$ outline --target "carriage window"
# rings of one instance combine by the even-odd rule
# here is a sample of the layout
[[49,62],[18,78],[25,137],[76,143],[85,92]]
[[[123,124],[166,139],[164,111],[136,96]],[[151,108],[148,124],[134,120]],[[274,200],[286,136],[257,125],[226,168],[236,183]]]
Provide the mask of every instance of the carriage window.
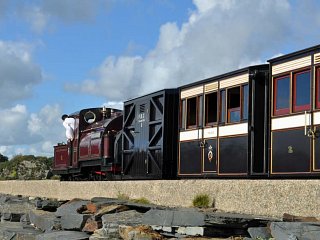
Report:
[[244,85],[242,88],[243,99],[242,100],[242,118],[243,120],[247,120],[248,118],[248,108],[249,92],[249,87],[248,85]]
[[276,78],[274,80],[274,115],[277,115],[289,113],[290,101],[290,76],[286,76],[282,77]]
[[213,123],[217,122],[217,92],[212,92],[214,93],[207,94],[205,97],[205,124],[208,125],[212,124]]
[[235,122],[239,122],[241,118],[240,113],[241,96],[240,91],[240,87],[236,87],[234,88],[228,89],[228,122],[232,123]]
[[319,66],[316,70],[316,89],[317,87],[316,96],[317,94],[316,99],[317,99],[316,102],[317,108],[320,108],[320,68]]
[[293,111],[298,111],[309,110],[310,108],[310,70],[306,70],[308,71],[301,72],[294,74],[293,81],[293,90],[294,88],[293,97]]
[[186,104],[185,106],[186,101],[184,98],[182,101],[181,99],[180,106],[180,126],[181,128],[185,128],[186,120]]
[[192,98],[187,99],[187,120],[186,125],[187,123],[187,128],[197,127],[197,97],[194,97]]
[[225,122],[226,110],[226,92],[227,91],[224,90],[220,91],[220,122],[224,123]]

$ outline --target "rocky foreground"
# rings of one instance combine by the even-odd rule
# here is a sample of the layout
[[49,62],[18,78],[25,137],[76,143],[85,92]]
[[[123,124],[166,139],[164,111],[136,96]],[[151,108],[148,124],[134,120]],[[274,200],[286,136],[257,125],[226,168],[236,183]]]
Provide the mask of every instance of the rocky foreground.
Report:
[[74,199],[70,201],[63,201],[35,198],[29,198],[20,196],[0,195],[0,213],[1,217],[0,230],[0,239],[7,240],[83,240],[100,240],[104,239],[113,240],[123,239],[128,240],[197,239],[252,239],[303,240],[320,239],[320,223],[317,219],[310,217],[298,217],[285,214],[283,219],[274,219],[216,211],[215,209],[171,208],[148,204],[143,204],[121,199],[95,198],[88,200]]

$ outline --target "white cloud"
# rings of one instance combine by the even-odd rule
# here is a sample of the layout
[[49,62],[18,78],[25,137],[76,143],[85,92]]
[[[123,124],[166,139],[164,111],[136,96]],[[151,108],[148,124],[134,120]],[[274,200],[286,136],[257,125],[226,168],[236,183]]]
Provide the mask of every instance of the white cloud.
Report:
[[42,81],[42,74],[41,70],[39,66],[33,62],[32,57],[32,52],[33,48],[31,45],[21,42],[6,42],[0,40],[0,70],[1,74],[0,89],[2,89],[0,96],[0,107],[6,107],[12,105],[12,102],[32,96],[32,91],[34,86],[38,84]]
[[46,105],[37,113],[29,113],[25,105],[17,105],[11,108],[0,110],[0,114],[2,117],[2,123],[0,126],[0,131],[2,135],[0,142],[0,153],[7,156],[11,156],[19,154],[28,154],[53,156],[53,147],[56,143],[66,140],[64,135],[65,131],[60,120],[61,112],[60,106],[56,105]]
[[[103,62],[93,70],[93,76],[76,85],[66,85],[66,89],[79,91],[95,95],[99,95],[117,101],[134,97],[165,88],[175,87],[237,69],[251,64],[267,62],[262,58],[267,53],[273,55],[277,53],[284,43],[292,41],[300,34],[295,32],[292,16],[292,8],[287,0],[268,0],[254,1],[248,0],[238,1],[230,0],[226,1],[202,0],[194,0],[196,10],[191,13],[188,21],[179,27],[176,23],[167,23],[161,26],[158,41],[155,48],[151,50],[144,56],[135,56],[131,57],[125,56],[107,56]],[[317,27],[313,27],[316,33]]]
[[[100,1],[92,0],[61,0],[47,1],[43,0],[41,1],[25,4],[21,4],[18,6],[19,12],[24,19],[31,25],[32,30],[37,33],[41,33],[45,31],[49,27],[53,26],[52,22],[57,21],[69,24],[81,22],[93,22],[94,18],[96,15],[101,5]],[[102,2],[106,5],[108,5],[110,1]]]
[[107,102],[101,105],[109,108],[119,109],[122,110],[123,108],[123,102],[121,101],[111,101]]

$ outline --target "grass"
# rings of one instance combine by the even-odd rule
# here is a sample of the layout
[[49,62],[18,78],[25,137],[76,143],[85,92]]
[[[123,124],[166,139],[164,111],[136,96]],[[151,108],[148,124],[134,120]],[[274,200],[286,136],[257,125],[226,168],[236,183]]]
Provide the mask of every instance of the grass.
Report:
[[197,194],[194,198],[192,202],[193,206],[195,207],[202,208],[206,208],[210,207],[210,198],[208,194]]

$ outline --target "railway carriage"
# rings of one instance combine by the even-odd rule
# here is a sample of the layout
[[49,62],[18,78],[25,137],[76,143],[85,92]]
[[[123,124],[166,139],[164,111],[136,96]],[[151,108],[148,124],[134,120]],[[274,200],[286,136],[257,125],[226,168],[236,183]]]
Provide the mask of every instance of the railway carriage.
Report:
[[176,178],[177,172],[177,145],[178,123],[178,89],[166,89],[124,102],[123,140],[122,144],[122,179],[171,179]]
[[279,57],[269,60],[271,77],[270,80],[270,104],[269,108],[270,122],[269,129],[270,133],[269,137],[270,149],[269,155],[270,161],[270,175],[275,177],[280,176],[320,176],[320,144],[319,140],[320,120],[320,45],[313,47]]
[[266,144],[264,140],[266,133],[265,129],[266,121],[266,103],[268,96],[267,92],[268,76],[268,65],[259,65],[245,68],[232,72],[181,87],[180,90],[180,116],[178,177],[240,177],[264,175],[268,174],[268,161],[266,160],[264,151]]

